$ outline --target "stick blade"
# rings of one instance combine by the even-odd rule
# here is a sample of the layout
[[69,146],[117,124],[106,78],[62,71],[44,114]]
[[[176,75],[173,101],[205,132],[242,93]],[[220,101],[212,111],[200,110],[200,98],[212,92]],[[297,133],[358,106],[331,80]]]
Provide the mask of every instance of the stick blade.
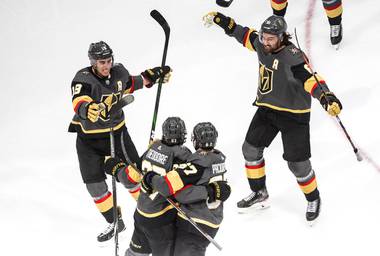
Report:
[[170,28],[167,22],[163,16],[162,16],[160,12],[155,9],[151,11],[150,14],[160,25],[164,30],[166,35],[170,33]]
[[124,107],[128,105],[134,101],[134,96],[132,95],[126,95],[113,106],[112,107],[110,111],[110,115],[112,115],[116,113],[122,109]]

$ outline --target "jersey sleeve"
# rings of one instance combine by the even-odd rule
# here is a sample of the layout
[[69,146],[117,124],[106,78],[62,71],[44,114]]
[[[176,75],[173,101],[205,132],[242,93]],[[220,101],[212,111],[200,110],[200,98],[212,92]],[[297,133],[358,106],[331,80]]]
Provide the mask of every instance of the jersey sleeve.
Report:
[[235,28],[233,33],[230,35],[233,37],[240,43],[245,47],[252,51],[256,51],[255,47],[254,46],[255,40],[258,40],[258,34],[256,30],[255,29],[251,29],[247,27],[243,27],[243,26],[237,24]]
[[124,89],[124,94],[130,94],[137,90],[142,89],[143,87],[143,79],[141,75],[137,76],[130,76],[128,81],[127,82],[125,91]]
[[[291,71],[293,72],[294,77],[302,82],[305,91],[307,91],[313,97],[317,99],[319,99],[324,91],[329,91],[329,89],[323,77],[316,73],[315,72],[314,76],[309,66],[304,62],[302,63],[291,67]],[[318,85],[317,78],[319,82],[319,84]]]
[[191,163],[187,163],[180,165],[176,168],[168,172],[165,176],[161,176],[157,175],[152,178],[152,185],[153,189],[157,191],[165,197],[171,196],[186,186],[196,184],[198,180],[200,180],[203,174],[205,168]]
[[80,118],[85,119],[86,119],[86,108],[89,103],[93,101],[91,97],[91,85],[87,83],[79,82],[78,82],[74,80],[71,85],[72,99],[72,103],[74,111]]
[[136,188],[139,184],[142,178],[142,176],[140,172],[135,169],[132,165],[127,165],[129,166],[124,167],[119,171],[118,172],[117,176],[119,181],[128,189],[132,190]]
[[178,191],[174,194],[175,199],[180,203],[183,204],[189,204],[201,201],[204,201],[208,199],[208,192],[205,185],[187,185],[182,189]]

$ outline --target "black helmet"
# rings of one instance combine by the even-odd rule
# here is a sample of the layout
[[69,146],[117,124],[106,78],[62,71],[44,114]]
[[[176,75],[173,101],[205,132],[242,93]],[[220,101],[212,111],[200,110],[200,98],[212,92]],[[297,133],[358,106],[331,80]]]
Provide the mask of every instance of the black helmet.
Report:
[[113,57],[113,52],[109,45],[103,41],[98,41],[100,42],[91,43],[89,47],[88,54],[88,56],[92,65],[94,65],[96,61],[97,60],[102,59],[106,59],[112,57]]
[[259,36],[260,42],[262,39],[262,33],[266,33],[274,35],[277,35],[280,39],[282,42],[284,34],[287,32],[287,24],[284,18],[280,16],[273,15],[269,17],[262,23],[261,28],[259,32]]
[[273,15],[269,17],[262,23],[260,32],[263,32],[275,35],[281,35],[287,31],[287,24],[284,18],[280,16]]
[[162,140],[165,144],[170,145],[180,145],[184,143],[185,143],[187,133],[184,121],[181,118],[177,117],[168,117],[164,122],[162,126]]
[[203,149],[212,149],[216,146],[217,136],[218,138],[218,133],[216,129],[212,123],[208,122],[201,122],[203,123],[199,123],[194,127],[192,135],[192,140],[194,147],[196,150],[200,148]]

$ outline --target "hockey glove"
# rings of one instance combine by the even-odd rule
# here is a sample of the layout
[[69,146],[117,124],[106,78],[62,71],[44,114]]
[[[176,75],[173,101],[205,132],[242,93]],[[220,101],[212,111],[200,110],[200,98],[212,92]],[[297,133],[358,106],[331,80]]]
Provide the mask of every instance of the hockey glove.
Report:
[[323,107],[331,116],[335,116],[339,114],[340,113],[342,109],[342,105],[338,98],[331,92],[322,93],[322,94],[320,98],[320,102]]
[[213,182],[207,185],[206,188],[208,192],[208,198],[209,196],[208,203],[210,203],[217,201],[215,200],[226,201],[229,197],[231,192],[231,188],[230,187],[227,183],[226,181],[215,181],[217,182]]
[[222,28],[224,29],[225,33],[229,35],[232,34],[236,26],[236,25],[235,21],[231,18],[224,15],[218,12],[211,12],[207,14],[202,18],[206,27],[208,27],[212,25],[214,23],[218,25]]
[[121,168],[126,167],[126,164],[119,158],[114,158],[110,157],[105,161],[104,168],[105,173],[109,174],[110,175],[115,176],[118,181],[117,176],[118,172]]
[[92,102],[86,106],[87,108],[87,113],[86,115],[89,120],[94,123],[98,121],[100,114],[100,112],[104,110],[105,108],[105,107],[104,103],[100,103]]
[[158,174],[153,171],[149,171],[151,172],[147,172],[143,177],[141,181],[141,187],[147,194],[151,194],[153,193],[152,182],[153,177]]
[[150,81],[150,82],[146,87],[150,88],[162,78],[163,79],[163,83],[167,83],[169,81],[171,74],[172,69],[168,66],[165,66],[161,67],[157,67],[150,69],[148,69],[141,73],[144,78]]

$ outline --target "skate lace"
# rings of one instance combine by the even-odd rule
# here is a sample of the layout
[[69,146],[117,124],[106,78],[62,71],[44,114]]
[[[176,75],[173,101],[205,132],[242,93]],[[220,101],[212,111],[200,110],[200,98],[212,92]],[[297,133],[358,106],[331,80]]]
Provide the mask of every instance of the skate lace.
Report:
[[256,194],[256,192],[253,192],[245,198],[244,197],[244,201],[248,201],[247,202],[251,200]]
[[315,212],[317,211],[318,201],[319,200],[314,200],[316,201],[308,202],[307,208],[307,212]]
[[337,37],[339,35],[340,31],[340,25],[332,25],[331,28],[331,37]]
[[107,226],[107,228],[100,234],[107,234],[111,232],[114,228],[114,223],[112,223]]

